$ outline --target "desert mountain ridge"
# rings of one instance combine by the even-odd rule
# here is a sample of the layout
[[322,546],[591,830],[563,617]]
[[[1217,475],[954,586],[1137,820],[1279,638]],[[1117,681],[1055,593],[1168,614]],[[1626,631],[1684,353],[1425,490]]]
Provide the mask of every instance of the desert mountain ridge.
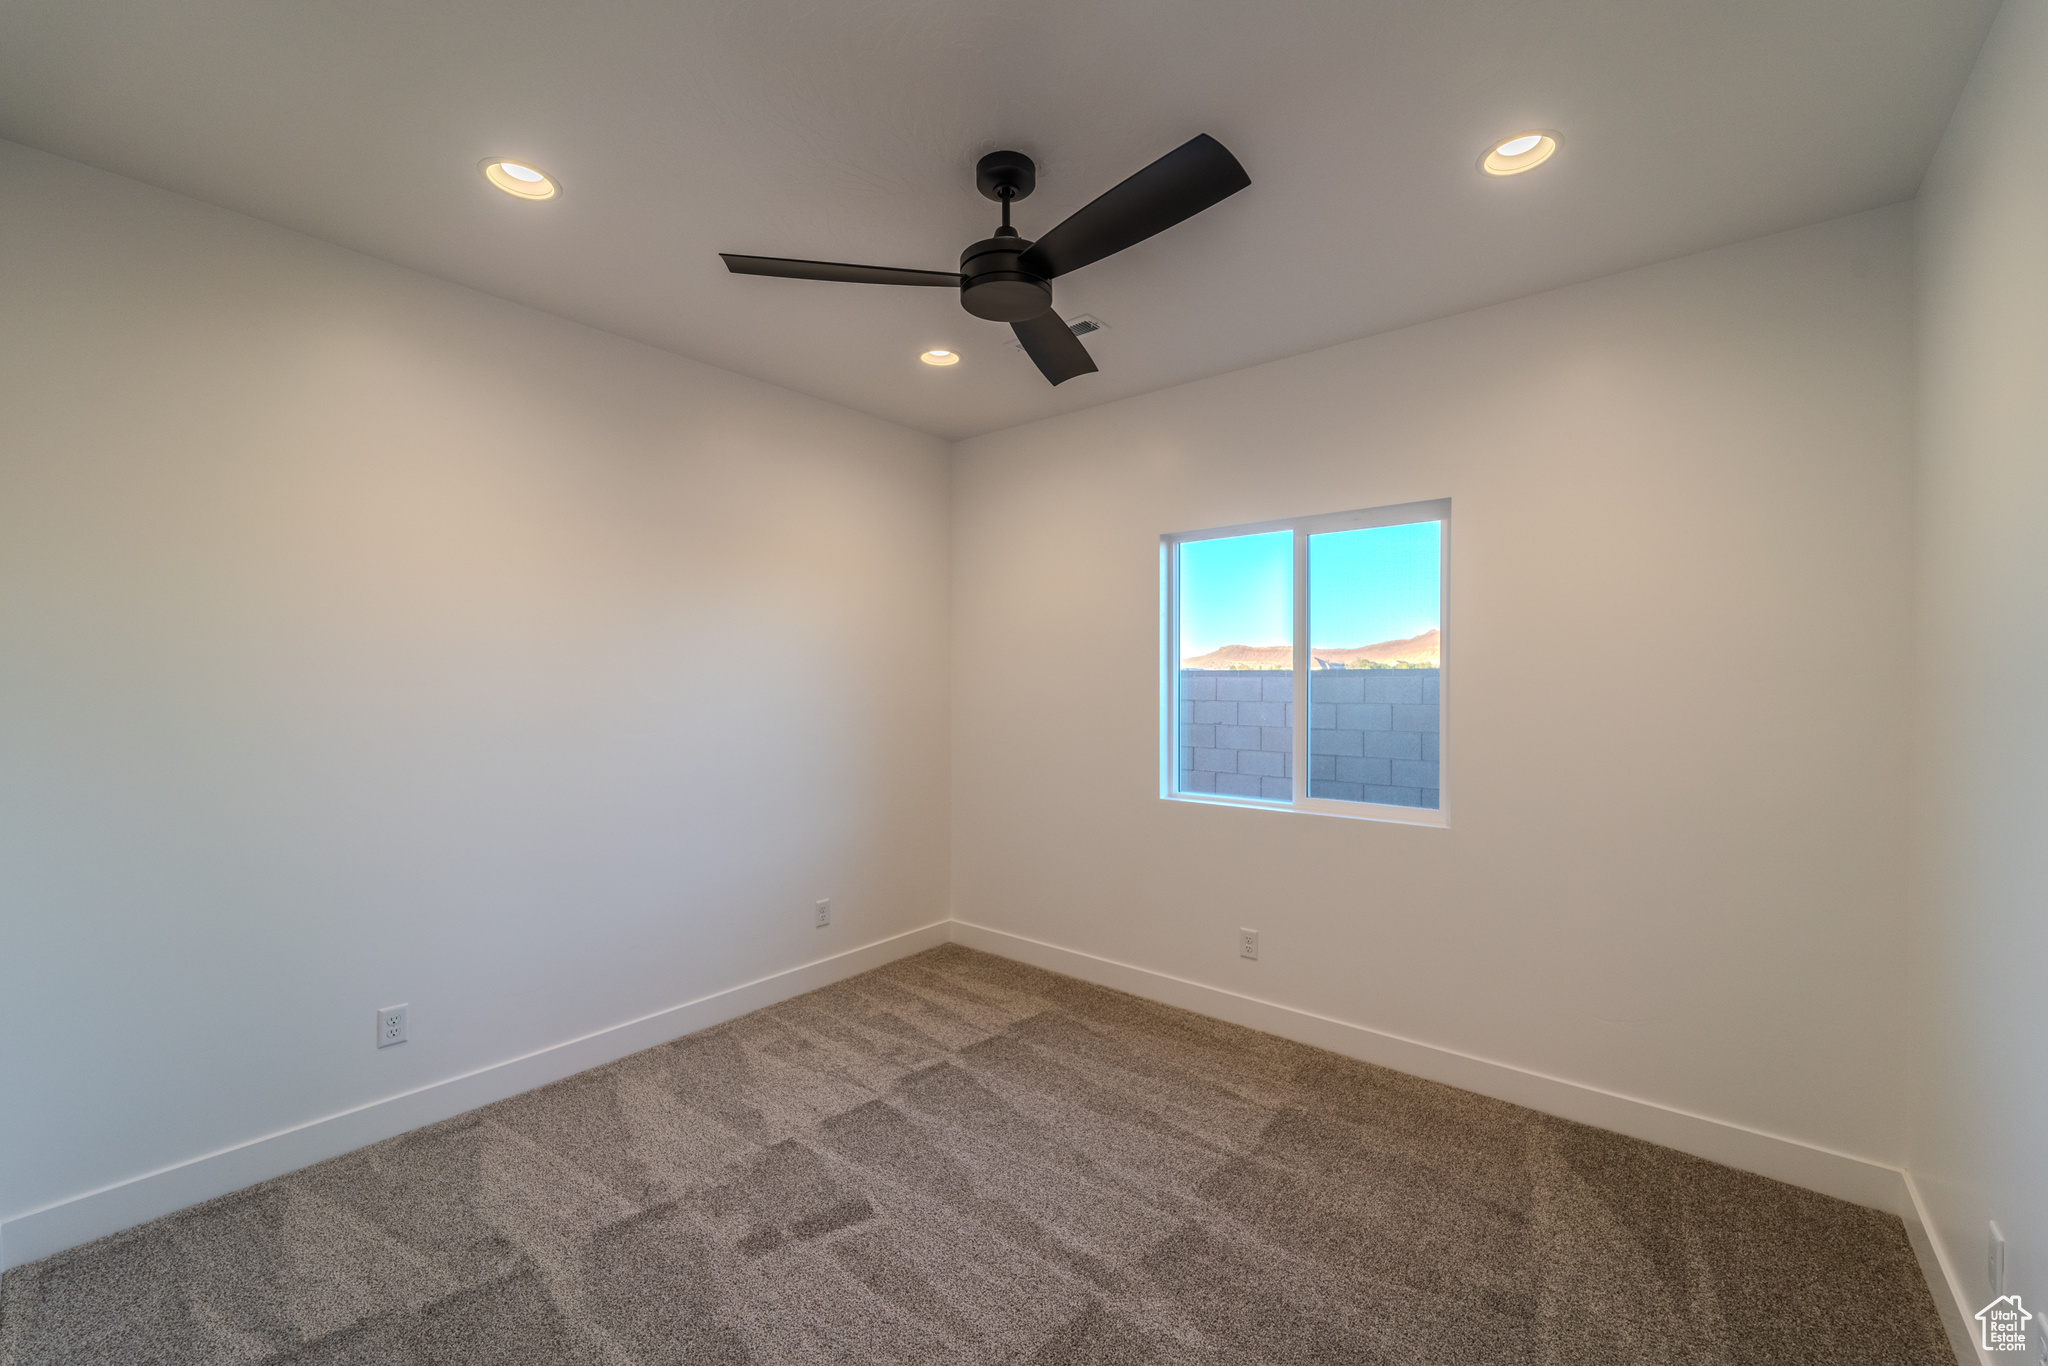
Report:
[[[1411,638],[1352,647],[1311,649],[1312,667],[1324,665],[1438,667],[1440,663],[1440,631],[1434,628]],[[1230,643],[1201,656],[1183,658],[1183,669],[1291,669],[1294,648],[1287,645],[1253,646]]]

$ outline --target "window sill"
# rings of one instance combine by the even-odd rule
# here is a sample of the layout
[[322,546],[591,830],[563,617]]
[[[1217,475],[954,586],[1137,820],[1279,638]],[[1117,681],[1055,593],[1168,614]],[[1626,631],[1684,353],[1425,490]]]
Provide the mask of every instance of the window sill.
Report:
[[1161,793],[1162,801],[1230,807],[1437,828],[1447,828],[1448,822],[1442,809],[1364,803],[1342,802],[1313,798],[1297,802],[1268,801],[1259,799],[1192,793]]

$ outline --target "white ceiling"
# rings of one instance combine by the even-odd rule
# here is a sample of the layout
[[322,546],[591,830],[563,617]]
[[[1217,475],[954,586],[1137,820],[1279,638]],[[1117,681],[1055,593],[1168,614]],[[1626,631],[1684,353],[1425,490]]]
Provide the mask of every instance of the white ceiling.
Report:
[[[555,4],[441,0],[12,0],[0,9],[0,135],[176,190],[498,295],[951,438],[991,430],[1913,195],[1996,6],[1995,0],[557,0]],[[1103,370],[1052,389],[1009,343],[1008,328],[966,316],[953,292],[730,277],[718,250],[945,269],[996,220],[971,183],[977,156],[1011,146],[1039,160],[1039,192],[1016,212],[1029,237],[1198,131],[1219,137],[1249,169],[1252,188],[1168,233],[1056,283],[1057,308],[1100,316],[1111,330],[1087,340]],[[1483,178],[1475,162],[1491,141],[1532,127],[1560,130],[1565,148],[1548,167],[1510,180]],[[563,182],[558,202],[520,203],[484,185],[476,163],[492,154],[531,160]],[[940,371],[914,359],[933,345],[958,350],[963,363]]]

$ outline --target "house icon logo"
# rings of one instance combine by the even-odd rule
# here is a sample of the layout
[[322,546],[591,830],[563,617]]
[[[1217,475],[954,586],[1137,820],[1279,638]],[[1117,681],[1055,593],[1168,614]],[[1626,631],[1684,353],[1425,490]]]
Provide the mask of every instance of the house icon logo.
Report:
[[1980,1322],[1982,1347],[1987,1352],[2025,1352],[2027,1344],[2027,1324],[2034,1315],[2024,1309],[2019,1295],[2005,1295],[1993,1301],[1974,1316]]

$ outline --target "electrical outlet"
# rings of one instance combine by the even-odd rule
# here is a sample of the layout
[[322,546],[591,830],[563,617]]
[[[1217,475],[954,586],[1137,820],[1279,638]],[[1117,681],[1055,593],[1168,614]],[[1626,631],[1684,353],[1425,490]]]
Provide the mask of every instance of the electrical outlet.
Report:
[[1244,959],[1256,961],[1259,956],[1259,933],[1252,929],[1239,929],[1239,955]]
[[815,904],[815,927],[822,928],[829,926],[831,922],[831,899],[819,899]]
[[408,1039],[407,1005],[402,1004],[380,1010],[377,1015],[377,1047],[382,1048],[404,1043]]
[[1987,1274],[1993,1297],[2005,1295],[2006,1263],[2006,1248],[2004,1236],[1996,1222],[1988,1222],[1987,1262]]

